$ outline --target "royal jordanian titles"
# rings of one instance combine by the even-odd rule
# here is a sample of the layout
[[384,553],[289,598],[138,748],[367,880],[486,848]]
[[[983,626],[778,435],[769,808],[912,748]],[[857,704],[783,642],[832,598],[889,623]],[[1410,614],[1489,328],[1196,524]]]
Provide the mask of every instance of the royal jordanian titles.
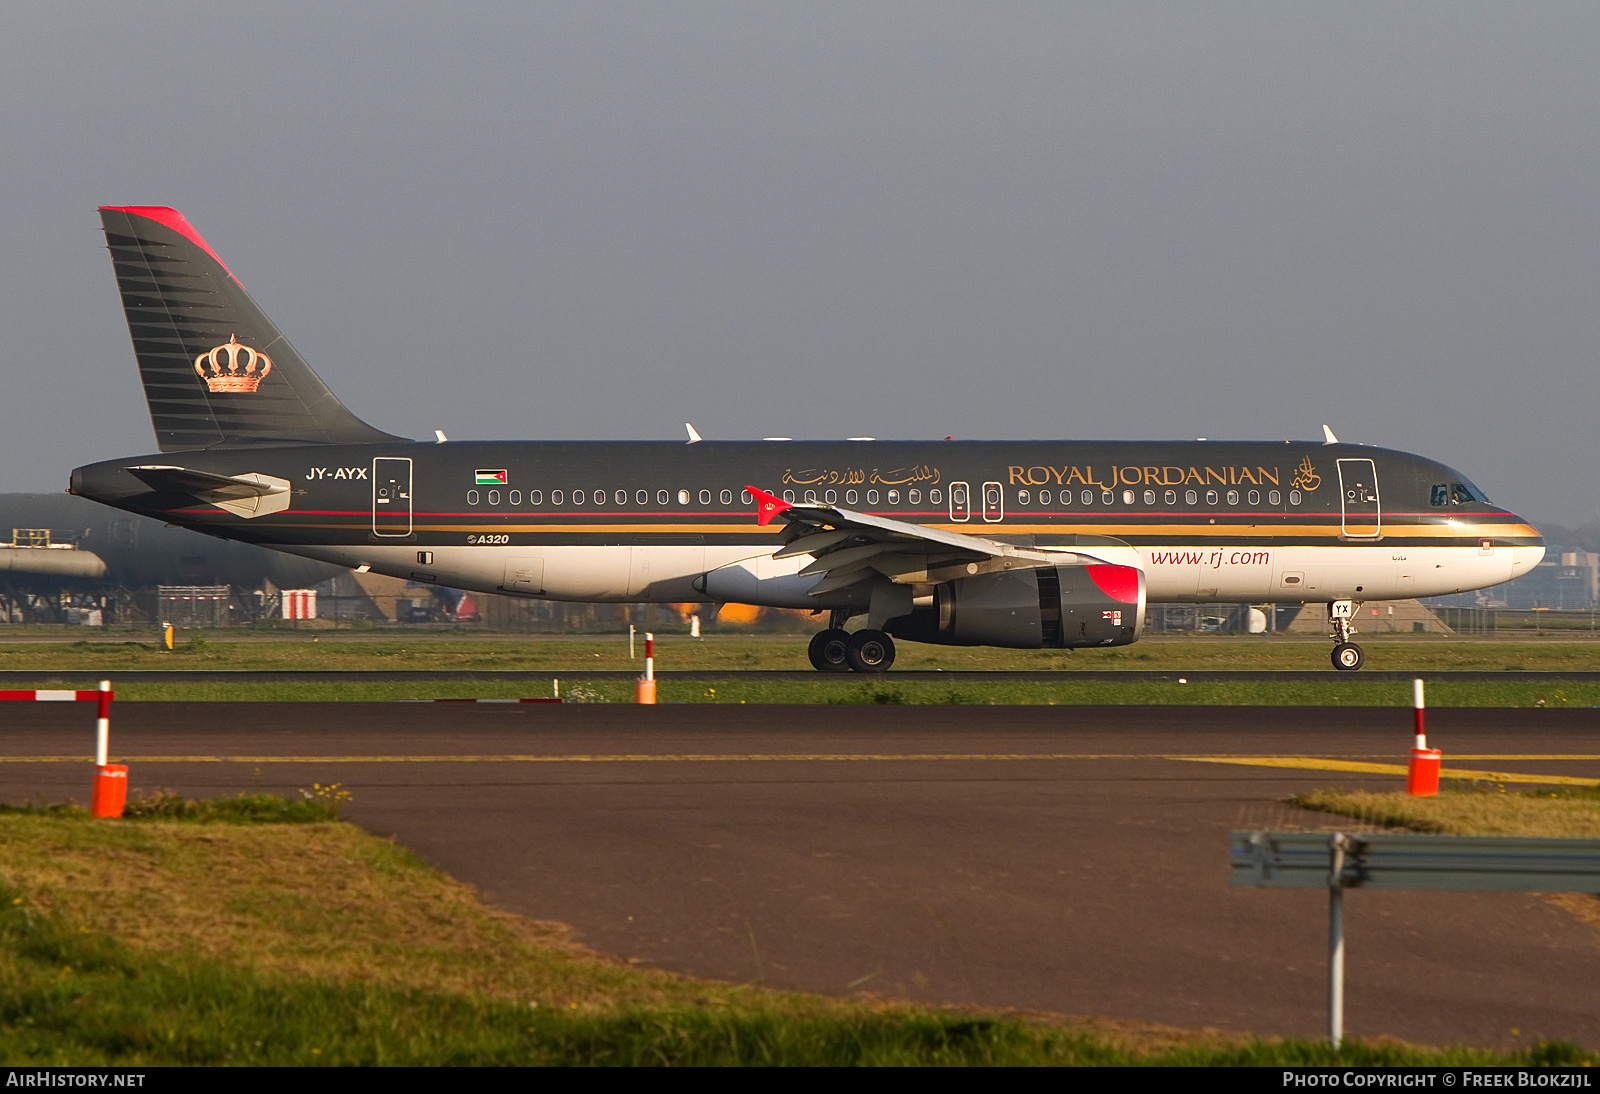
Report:
[[343,566],[468,590],[559,601],[738,602],[828,613],[810,651],[818,670],[884,671],[894,662],[895,640],[1017,648],[1110,646],[1138,640],[1148,603],[1285,602],[1327,605],[1335,668],[1359,669],[1363,652],[1351,640],[1358,603],[1452,593],[1499,584],[1529,571],[1545,553],[1539,533],[1449,467],[1412,454],[1340,443],[1325,429],[1325,442],[950,441],[716,442],[561,442],[413,442],[366,425],[332,394],[180,212],[165,207],[103,207],[100,211],[160,452],[80,467],[71,473],[71,493],[189,528]]

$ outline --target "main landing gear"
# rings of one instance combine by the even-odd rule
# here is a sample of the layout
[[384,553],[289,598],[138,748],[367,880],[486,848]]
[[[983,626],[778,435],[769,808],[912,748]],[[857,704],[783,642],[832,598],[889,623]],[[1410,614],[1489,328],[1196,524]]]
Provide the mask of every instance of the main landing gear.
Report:
[[1341,671],[1358,671],[1364,663],[1364,655],[1359,645],[1349,641],[1354,632],[1353,621],[1355,606],[1353,600],[1332,601],[1327,608],[1335,642],[1331,657],[1334,668]]
[[874,629],[865,629],[852,633],[846,632],[843,628],[849,617],[847,613],[836,611],[832,615],[829,628],[816,634],[810,642],[808,653],[813,667],[819,671],[834,672],[852,671],[866,673],[879,673],[888,671],[895,659],[895,647],[892,638],[885,632]]

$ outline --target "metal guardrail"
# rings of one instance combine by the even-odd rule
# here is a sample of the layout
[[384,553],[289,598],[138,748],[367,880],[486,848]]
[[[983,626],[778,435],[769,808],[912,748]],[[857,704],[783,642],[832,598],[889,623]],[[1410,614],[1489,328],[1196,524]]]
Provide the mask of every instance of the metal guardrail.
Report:
[[1343,893],[1346,888],[1516,891],[1600,893],[1600,840],[1526,837],[1437,836],[1396,833],[1350,834],[1258,831],[1233,831],[1231,884],[1264,887],[1327,887],[1329,894],[1329,1040],[1336,1049],[1342,1042],[1344,971]]
[[[1345,888],[1526,891],[1537,892],[1600,892],[1600,840],[1517,837],[1487,837],[1378,833],[1341,836],[1345,843],[1340,885]],[[1330,887],[1330,832],[1232,832],[1232,884],[1266,887]]]

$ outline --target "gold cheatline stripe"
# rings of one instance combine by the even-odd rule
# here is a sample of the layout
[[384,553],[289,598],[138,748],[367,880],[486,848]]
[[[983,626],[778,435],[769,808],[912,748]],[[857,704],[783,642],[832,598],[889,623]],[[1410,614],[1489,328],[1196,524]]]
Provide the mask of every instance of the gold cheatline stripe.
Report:
[[[1210,763],[1220,763],[1267,767],[1391,775],[1407,775],[1406,765],[1329,760],[1301,757],[1174,757],[1170,759]],[[1566,776],[1486,771],[1441,767],[1440,778],[1471,779],[1508,783],[1570,785],[1577,786],[1600,786],[1600,779]]]

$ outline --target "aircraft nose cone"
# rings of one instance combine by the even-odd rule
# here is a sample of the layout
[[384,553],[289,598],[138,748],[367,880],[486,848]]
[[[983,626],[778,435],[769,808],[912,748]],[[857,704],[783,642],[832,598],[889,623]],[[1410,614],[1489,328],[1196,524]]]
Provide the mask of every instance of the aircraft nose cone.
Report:
[[1529,572],[1541,561],[1545,554],[1546,548],[1543,539],[1539,538],[1536,543],[1515,545],[1512,549],[1512,576],[1519,576]]

